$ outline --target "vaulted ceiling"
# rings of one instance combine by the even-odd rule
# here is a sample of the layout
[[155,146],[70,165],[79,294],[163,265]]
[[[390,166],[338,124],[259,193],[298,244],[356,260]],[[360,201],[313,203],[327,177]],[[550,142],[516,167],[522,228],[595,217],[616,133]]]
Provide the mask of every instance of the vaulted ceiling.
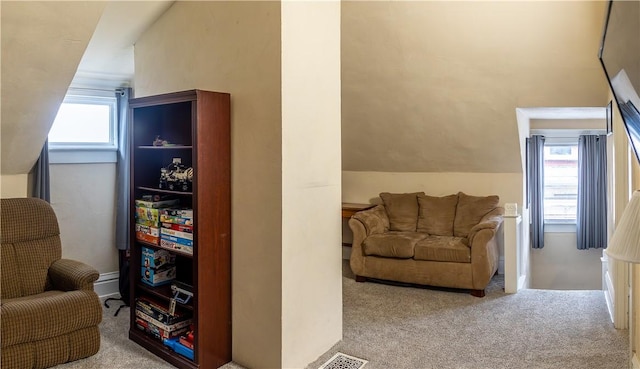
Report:
[[[519,107],[573,107],[606,106],[608,88],[597,57],[606,3],[595,1],[499,1],[493,2],[423,1],[342,1],[342,146],[343,170],[405,172],[521,172],[515,109]],[[172,2],[109,2],[106,8],[103,2],[2,2],[2,174],[27,173],[35,160],[59,105],[81,61],[93,67],[84,68],[84,75],[130,73],[121,67],[115,72],[108,69],[118,64],[104,61],[129,60],[134,37]],[[157,6],[150,17],[143,16],[144,3]],[[131,31],[119,36],[117,31],[124,23]],[[115,6],[120,7],[121,16],[113,16]]]

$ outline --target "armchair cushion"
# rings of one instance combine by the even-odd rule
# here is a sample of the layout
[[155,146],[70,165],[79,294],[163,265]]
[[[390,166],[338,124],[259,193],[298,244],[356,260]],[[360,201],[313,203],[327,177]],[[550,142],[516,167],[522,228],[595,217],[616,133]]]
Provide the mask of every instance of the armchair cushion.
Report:
[[454,221],[456,214],[456,209],[458,201],[458,194],[448,195],[449,196],[438,197],[423,195],[418,195],[419,213],[417,228],[417,232],[425,232],[431,235],[446,236],[453,236]]
[[49,270],[49,273],[54,289],[65,291],[82,290],[88,290],[93,291],[93,283],[98,279],[99,275],[97,271],[92,267],[79,261],[67,259],[59,259],[52,264]]
[[[2,269],[2,298],[12,298],[26,296],[41,293],[47,290],[51,289],[51,281],[48,274],[49,268],[54,261],[60,258],[61,253],[59,243],[59,237],[50,236],[45,238],[23,242],[17,242],[10,244],[2,243],[2,259],[1,263]],[[5,275],[8,276],[8,281],[4,280]]]
[[484,196],[473,196],[467,195],[463,192],[459,192],[458,195],[459,196],[454,224],[454,236],[459,237],[467,237],[472,227],[479,223],[484,216],[493,210],[498,207],[499,199],[498,195]]
[[391,231],[402,231],[415,232],[417,225],[419,207],[417,197],[420,194],[424,195],[424,192],[394,194],[386,192],[382,192],[380,196],[384,204],[389,220]]
[[39,294],[2,301],[1,310],[2,319],[1,342],[2,348],[22,343],[39,341],[73,332],[80,329],[98,325],[102,318],[102,309],[100,305],[100,301],[95,292],[83,290],[70,292],[54,291],[49,291]]

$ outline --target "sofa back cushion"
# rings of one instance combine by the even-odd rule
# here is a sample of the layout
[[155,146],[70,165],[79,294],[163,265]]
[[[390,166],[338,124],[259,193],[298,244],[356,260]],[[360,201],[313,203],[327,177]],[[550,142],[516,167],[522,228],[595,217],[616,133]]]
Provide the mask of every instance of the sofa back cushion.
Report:
[[48,202],[34,198],[19,198],[17,199],[2,199],[0,207],[0,219],[2,236],[1,247],[1,298],[6,299],[27,296],[43,292],[51,286],[48,270],[52,263],[61,258],[61,244],[57,219],[53,210]]
[[497,207],[499,203],[499,196],[495,195],[487,196],[474,196],[468,195],[462,192],[458,192],[458,201],[454,224],[454,237],[467,237],[472,227],[479,223],[482,218],[488,213]]
[[424,192],[394,194],[392,193],[384,192],[379,194],[384,204],[389,220],[389,229],[392,231],[404,231],[415,232],[417,227],[418,214],[419,210],[418,202],[417,198],[419,194],[424,195]]
[[425,195],[418,195],[419,213],[417,228],[417,232],[424,232],[430,235],[445,236],[453,236],[456,211],[458,200],[458,194],[440,197],[436,197]]

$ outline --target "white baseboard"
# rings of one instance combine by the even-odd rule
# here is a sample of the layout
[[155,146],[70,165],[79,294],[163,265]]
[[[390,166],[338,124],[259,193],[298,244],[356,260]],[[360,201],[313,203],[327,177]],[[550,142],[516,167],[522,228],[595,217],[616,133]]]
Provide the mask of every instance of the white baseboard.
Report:
[[498,265],[498,274],[503,275],[504,275],[504,256],[500,256],[499,258]]
[[94,290],[99,297],[111,297],[119,294],[119,272],[115,271],[117,272],[102,273],[94,284]]

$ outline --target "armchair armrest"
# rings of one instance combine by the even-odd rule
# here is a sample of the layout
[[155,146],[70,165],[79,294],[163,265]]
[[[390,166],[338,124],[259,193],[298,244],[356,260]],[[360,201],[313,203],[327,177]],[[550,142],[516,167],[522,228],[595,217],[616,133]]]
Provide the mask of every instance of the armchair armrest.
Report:
[[98,279],[99,275],[97,271],[92,267],[79,261],[68,259],[59,259],[52,264],[49,269],[49,274],[54,288],[62,291],[85,290],[89,290],[93,291],[93,283]]

